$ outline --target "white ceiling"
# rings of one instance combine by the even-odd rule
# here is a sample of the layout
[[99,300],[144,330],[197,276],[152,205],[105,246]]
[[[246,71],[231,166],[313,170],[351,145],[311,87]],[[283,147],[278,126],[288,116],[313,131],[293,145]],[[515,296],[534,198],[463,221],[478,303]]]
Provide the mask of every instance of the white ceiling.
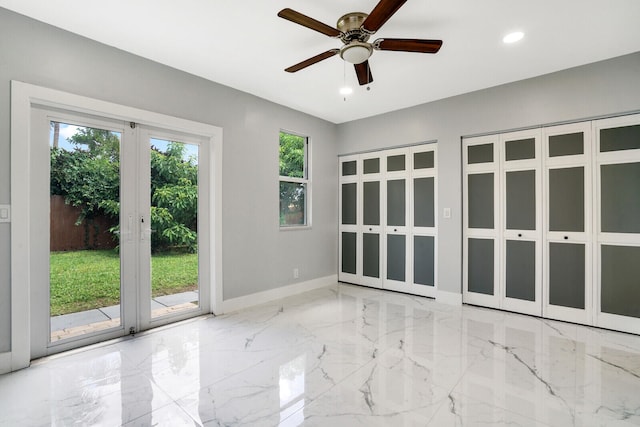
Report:
[[[358,86],[353,67],[336,56],[293,74],[283,72],[285,68],[322,52],[341,46],[341,42],[277,17],[278,10],[288,7],[332,26],[342,14],[355,11],[370,13],[378,0],[109,0],[0,0],[0,6],[132,53],[336,123],[350,121],[468,92],[630,53],[640,51],[640,0],[439,0],[409,0],[372,38],[391,37],[441,39],[445,42],[436,55],[375,50],[369,61],[374,79],[369,89]],[[513,45],[502,44],[502,36],[514,30],[525,31],[525,39]],[[355,91],[345,99],[337,92],[345,80]]]

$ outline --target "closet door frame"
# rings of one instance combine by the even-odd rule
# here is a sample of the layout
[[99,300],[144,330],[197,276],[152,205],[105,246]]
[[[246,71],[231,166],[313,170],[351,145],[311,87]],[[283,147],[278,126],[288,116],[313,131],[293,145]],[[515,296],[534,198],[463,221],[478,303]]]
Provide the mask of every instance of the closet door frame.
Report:
[[[463,302],[471,304],[494,308],[501,308],[500,302],[502,297],[500,285],[500,243],[502,239],[501,227],[500,192],[500,166],[499,135],[489,135],[463,139],[463,165],[464,169],[463,192],[465,199],[463,213]],[[468,201],[469,191],[468,185],[470,175],[493,173],[493,228],[469,228],[469,205]],[[480,239],[493,240],[493,295],[469,291],[469,239]],[[469,164],[469,146],[492,144],[492,162]]]
[[[593,324],[592,247],[593,224],[592,169],[592,135],[590,122],[580,122],[571,124],[548,127],[543,130],[543,142],[544,174],[543,178],[544,192],[544,259],[543,272],[544,276],[543,287],[543,317],[584,324]],[[585,279],[584,288],[585,294],[584,309],[574,308],[550,304],[550,274],[551,252],[550,248],[552,243],[574,243],[583,244],[585,249]],[[551,231],[550,214],[551,205],[549,187],[551,170],[564,169],[574,167],[583,167],[584,173],[584,232],[568,231]],[[569,134],[583,132],[583,154],[570,155],[553,157],[550,156],[549,139],[553,136]]]
[[602,224],[601,205],[602,201],[601,186],[601,167],[605,165],[635,163],[640,163],[640,149],[632,149],[616,151],[601,152],[601,130],[636,125],[640,125],[640,114],[637,114],[593,121],[593,134],[595,142],[593,159],[594,183],[596,202],[593,206],[593,215],[596,220],[593,255],[594,295],[594,325],[600,327],[633,333],[640,334],[640,318],[602,312],[602,245],[636,247],[640,247],[640,233],[624,233],[602,232]]
[[[542,246],[542,211],[541,130],[537,128],[533,129],[500,134],[500,198],[501,202],[500,211],[501,218],[500,265],[500,282],[501,308],[510,311],[540,316],[542,315],[542,280],[541,276],[543,255]],[[535,230],[507,230],[507,173],[514,172],[535,170]],[[507,258],[507,241],[531,241],[535,243],[535,265],[534,270],[536,274],[535,281],[534,301],[507,297],[507,290],[506,264]],[[534,159],[512,160],[506,160],[506,142],[514,141],[534,138],[535,154]]]

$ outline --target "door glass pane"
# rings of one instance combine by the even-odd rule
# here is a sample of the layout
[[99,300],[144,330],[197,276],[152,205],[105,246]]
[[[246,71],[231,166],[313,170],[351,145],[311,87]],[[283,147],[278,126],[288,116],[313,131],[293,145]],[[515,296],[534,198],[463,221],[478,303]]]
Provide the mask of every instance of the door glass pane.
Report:
[[428,151],[426,152],[414,153],[414,169],[427,169],[434,168],[434,151]]
[[429,286],[434,286],[434,236],[414,236],[414,260],[413,264],[414,268],[414,283]]
[[493,162],[493,144],[483,144],[479,145],[472,145],[467,147],[468,155],[468,164],[487,163]]
[[121,302],[120,257],[118,252],[120,187],[120,153],[121,133],[96,128],[80,127],[65,123],[50,122],[50,133],[50,288],[51,342],[121,326]]
[[423,227],[435,227],[434,210],[434,177],[429,177],[427,178],[420,178],[414,179],[414,226]]
[[600,132],[600,151],[603,152],[636,149],[640,149],[640,125],[634,125],[630,126],[607,129],[602,129]]
[[390,235],[387,236],[387,279],[405,282],[406,243],[405,245],[406,236],[402,235]]
[[472,174],[468,176],[468,223],[469,228],[475,228],[494,229],[494,173],[486,173],[484,174]]
[[405,170],[405,155],[396,155],[394,156],[388,156],[387,159],[387,171],[391,172],[392,171],[401,171]]
[[478,239],[470,238],[468,241],[468,291],[471,292],[489,295],[494,295],[494,239]]
[[394,226],[405,226],[405,179],[399,180],[391,180],[387,181],[387,225]]
[[144,237],[151,239],[151,316],[156,317],[184,310],[197,308],[199,304],[198,267],[198,146],[175,141],[151,139],[151,223],[150,228],[142,224]]
[[356,214],[357,192],[357,183],[349,183],[347,184],[342,184],[342,224],[356,224]]
[[505,158],[507,161],[529,159],[535,159],[535,138],[529,138],[520,140],[508,141],[505,142]]
[[363,185],[363,221],[364,225],[380,225],[380,181],[374,181],[372,182],[364,182]]
[[536,243],[531,241],[518,241],[506,240],[506,297],[531,301],[535,301],[535,281],[536,277],[535,264],[535,247]]
[[584,232],[584,204],[584,167],[572,167],[574,168],[552,169],[549,170],[549,231],[567,231]]
[[577,133],[549,136],[549,156],[554,157],[570,155],[579,155],[584,153],[584,132],[577,132]]
[[610,164],[601,166],[601,232],[626,233],[640,233],[640,163],[627,163],[623,164]]
[[634,246],[623,246],[601,245],[601,312],[640,318],[640,287],[637,282],[640,275],[640,247]]
[[356,274],[356,232],[342,232],[342,254],[341,271],[345,273]]
[[380,171],[380,159],[378,158],[373,158],[369,159],[365,159],[363,162],[363,166],[364,174],[372,174],[379,173]]
[[347,161],[342,163],[342,176],[346,176],[355,175],[357,174],[357,164],[355,160],[353,161]]
[[380,277],[379,269],[380,265],[380,239],[379,234],[373,233],[363,233],[363,276],[378,278]]
[[549,243],[549,303],[553,305],[583,309],[585,308],[585,244],[556,243]]
[[514,230],[535,230],[536,224],[536,186],[535,177],[536,171],[532,170],[525,171],[506,172],[506,221],[507,229]]

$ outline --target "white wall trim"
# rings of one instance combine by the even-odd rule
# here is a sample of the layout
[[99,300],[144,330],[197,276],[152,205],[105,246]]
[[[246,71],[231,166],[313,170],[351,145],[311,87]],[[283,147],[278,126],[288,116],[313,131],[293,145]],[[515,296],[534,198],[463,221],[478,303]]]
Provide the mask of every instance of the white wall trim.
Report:
[[133,122],[200,136],[207,137],[212,150],[211,161],[213,168],[211,187],[213,191],[211,202],[211,226],[215,239],[212,243],[211,267],[211,308],[216,308],[222,298],[222,217],[221,213],[222,197],[222,131],[220,127],[108,102],[16,81],[11,81],[11,206],[13,211],[11,226],[11,352],[0,354],[0,374],[29,366],[31,352],[30,343],[30,233],[31,211],[29,191],[30,185],[31,145],[31,105],[37,105],[68,110],[107,118]]
[[438,303],[442,303],[450,305],[458,306],[462,306],[463,301],[462,298],[462,293],[455,293],[444,291],[437,290],[435,299]]
[[292,296],[309,291],[338,284],[337,283],[337,274],[327,276],[281,287],[240,297],[224,300],[222,304],[222,311],[214,313],[218,315],[235,311],[275,300]]

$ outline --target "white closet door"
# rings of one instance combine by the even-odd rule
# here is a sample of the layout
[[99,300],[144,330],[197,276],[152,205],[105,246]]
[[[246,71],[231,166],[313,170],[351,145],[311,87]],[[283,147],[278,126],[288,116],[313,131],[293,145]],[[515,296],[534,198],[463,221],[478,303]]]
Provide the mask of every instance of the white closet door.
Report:
[[382,287],[383,269],[383,249],[382,232],[384,221],[384,212],[382,208],[383,195],[382,164],[382,157],[380,153],[372,153],[361,156],[362,171],[361,176],[361,184],[362,188],[359,206],[361,206],[360,212],[361,218],[359,222],[361,224],[362,256],[359,258],[362,270],[361,284],[378,288]]
[[408,281],[412,256],[412,252],[409,242],[410,238],[409,231],[409,202],[410,198],[408,169],[409,153],[407,149],[387,150],[383,159],[383,165],[385,173],[384,188],[384,210],[385,214],[384,241],[384,261],[385,270],[383,288],[404,292],[409,292]]
[[541,278],[542,264],[542,190],[541,167],[541,134],[539,129],[501,134],[500,138],[502,179],[501,185],[502,215],[501,281],[502,309],[541,316],[542,312],[542,282]]
[[500,259],[499,255],[500,239],[500,207],[499,143],[498,135],[483,136],[463,140],[463,162],[465,173],[463,181],[464,206],[463,215],[463,253],[464,257],[463,272],[463,302],[489,307],[500,308],[501,295],[499,285]]
[[595,296],[595,325],[603,327],[640,334],[640,114],[594,121],[595,147],[596,194],[597,200],[594,210],[596,221],[596,240],[594,253],[595,263],[594,279],[596,283]]
[[340,204],[339,247],[339,264],[338,279],[345,282],[359,284],[361,271],[358,270],[358,261],[361,248],[358,244],[359,224],[358,220],[359,216],[359,195],[361,191],[358,179],[358,174],[362,165],[357,156],[347,156],[339,159],[340,180],[339,181]]
[[592,226],[591,208],[592,204],[591,176],[591,123],[577,123],[546,128],[544,132],[543,147],[545,168],[544,172],[545,204],[545,237],[543,302],[543,313],[544,317],[586,324],[592,324],[591,250]]

